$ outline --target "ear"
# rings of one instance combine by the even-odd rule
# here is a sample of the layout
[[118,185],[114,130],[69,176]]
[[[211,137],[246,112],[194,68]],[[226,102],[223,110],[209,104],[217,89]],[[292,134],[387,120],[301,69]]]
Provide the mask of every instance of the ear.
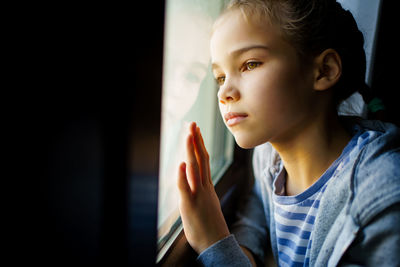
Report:
[[338,53],[333,49],[326,49],[319,55],[315,59],[315,69],[314,67],[315,72],[314,89],[318,91],[326,90],[330,88],[337,83],[341,75],[342,71],[342,64],[341,59]]

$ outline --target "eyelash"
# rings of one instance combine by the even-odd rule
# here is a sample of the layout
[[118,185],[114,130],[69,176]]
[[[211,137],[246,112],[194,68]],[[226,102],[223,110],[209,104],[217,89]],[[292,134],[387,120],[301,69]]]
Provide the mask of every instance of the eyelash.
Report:
[[225,76],[220,76],[215,79],[218,85],[221,86],[224,84],[225,80]]
[[[249,71],[253,70],[262,64],[260,63],[262,62],[253,61],[249,61],[245,63],[242,68],[242,71],[247,71],[245,70]],[[250,64],[254,64],[255,66],[251,68],[250,65]]]
[[[253,70],[258,67],[262,64],[261,62],[253,61],[248,61],[247,63],[246,61],[240,69],[243,73],[245,71],[249,71]],[[221,86],[224,84],[225,80],[225,76],[221,75],[223,76],[220,76],[215,79],[218,85]],[[254,65],[251,67],[249,66]]]

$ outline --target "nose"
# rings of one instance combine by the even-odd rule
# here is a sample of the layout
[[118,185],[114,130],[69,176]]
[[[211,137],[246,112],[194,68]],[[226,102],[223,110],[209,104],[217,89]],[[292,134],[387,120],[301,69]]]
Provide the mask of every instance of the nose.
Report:
[[230,81],[226,80],[225,81],[225,82],[220,88],[217,95],[220,103],[225,104],[237,101],[240,99],[240,94],[236,87]]

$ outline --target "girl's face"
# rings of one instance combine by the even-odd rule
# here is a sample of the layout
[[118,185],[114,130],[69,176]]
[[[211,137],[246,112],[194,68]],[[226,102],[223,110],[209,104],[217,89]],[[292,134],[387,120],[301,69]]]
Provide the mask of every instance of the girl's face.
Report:
[[234,136],[238,145],[244,148],[251,148],[266,142],[280,142],[289,140],[303,127],[310,122],[313,116],[313,108],[315,97],[312,71],[306,70],[293,47],[281,37],[277,29],[266,23],[257,25],[246,21],[240,11],[231,11],[220,20],[212,36],[210,45],[213,70],[214,75],[220,87],[218,93],[220,111],[225,123]]

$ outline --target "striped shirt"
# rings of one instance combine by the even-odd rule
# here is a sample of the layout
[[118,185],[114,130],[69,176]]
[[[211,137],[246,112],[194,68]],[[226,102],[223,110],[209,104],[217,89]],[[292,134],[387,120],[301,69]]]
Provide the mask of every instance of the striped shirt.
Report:
[[286,196],[285,190],[286,172],[282,163],[279,173],[275,179],[273,199],[275,208],[274,212],[279,261],[279,266],[309,266],[309,252],[312,245],[312,238],[313,228],[322,196],[329,182],[335,175],[336,171],[341,169],[348,162],[352,155],[359,151],[369,139],[369,132],[364,132],[362,135],[359,133],[355,135],[344,149],[341,155],[326,171],[313,185],[301,194],[294,196]]

